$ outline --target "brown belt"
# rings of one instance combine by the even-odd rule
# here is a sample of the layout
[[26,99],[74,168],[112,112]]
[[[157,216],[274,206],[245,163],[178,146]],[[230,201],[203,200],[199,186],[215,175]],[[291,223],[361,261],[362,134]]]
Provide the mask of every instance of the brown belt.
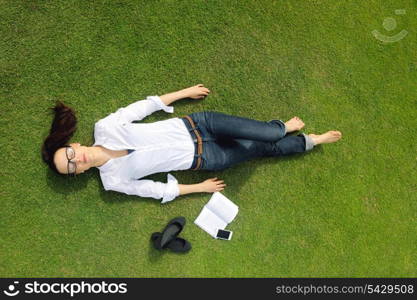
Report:
[[196,167],[193,169],[191,170],[196,170],[200,169],[202,160],[201,156],[203,152],[203,142],[201,137],[197,129],[196,128],[194,123],[191,117],[187,116],[184,117],[189,121],[189,122],[196,137],[197,141],[197,155],[198,155]]

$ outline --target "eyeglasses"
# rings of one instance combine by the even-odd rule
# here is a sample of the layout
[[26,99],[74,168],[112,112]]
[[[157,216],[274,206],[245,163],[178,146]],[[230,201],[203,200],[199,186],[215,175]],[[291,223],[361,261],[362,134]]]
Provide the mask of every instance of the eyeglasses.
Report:
[[75,153],[74,149],[70,146],[66,146],[66,155],[68,162],[67,166],[68,174],[75,177],[76,175],[76,163],[72,161],[75,157]]

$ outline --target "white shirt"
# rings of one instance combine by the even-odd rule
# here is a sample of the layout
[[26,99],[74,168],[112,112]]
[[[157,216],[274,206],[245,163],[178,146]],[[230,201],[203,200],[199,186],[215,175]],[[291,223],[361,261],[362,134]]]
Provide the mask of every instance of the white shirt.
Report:
[[193,161],[195,148],[191,136],[182,120],[178,118],[173,118],[152,123],[132,123],[132,121],[141,120],[152,113],[161,109],[169,113],[173,113],[173,107],[165,105],[158,96],[150,96],[145,100],[138,101],[118,110],[96,123],[94,133],[95,141],[94,146],[100,145],[110,150],[124,150],[131,149],[136,151],[121,157],[111,159],[99,167],[101,179],[105,190],[110,190],[143,197],[151,197],[157,199],[162,199],[162,203],[170,201],[179,195],[178,183],[174,176],[168,174],[167,183],[157,182],[145,179],[137,180],[143,177],[156,173],[189,169]]

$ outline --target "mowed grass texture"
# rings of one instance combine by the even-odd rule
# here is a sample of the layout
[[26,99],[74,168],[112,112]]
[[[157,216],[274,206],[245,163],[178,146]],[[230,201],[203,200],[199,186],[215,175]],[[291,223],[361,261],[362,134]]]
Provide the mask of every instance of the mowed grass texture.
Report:
[[[3,1],[0,12],[0,141],[1,147],[0,276],[7,277],[276,277],[417,277],[416,131],[417,33],[417,3],[411,0],[325,1]],[[304,133],[320,133],[334,128],[343,132],[343,139],[338,143],[315,148],[311,153],[288,158],[254,160],[221,172],[171,172],[182,183],[194,183],[218,176],[228,185],[223,193],[240,207],[239,215],[227,228],[235,232],[231,241],[216,241],[192,223],[209,198],[210,194],[191,194],[163,206],[156,200],[103,191],[97,168],[72,180],[56,175],[41,161],[40,147],[49,130],[52,118],[48,110],[58,99],[75,108],[79,120],[78,129],[72,141],[92,145],[94,123],[121,107],[150,95],[165,93],[202,82],[213,92],[206,100],[183,100],[175,103],[175,114],[157,112],[143,122],[151,122],[203,110],[212,110],[262,120],[300,116],[306,124]],[[149,240],[152,232],[161,231],[170,218],[184,215],[188,222],[181,236],[192,242],[193,250],[185,255],[154,251]],[[384,43],[374,38],[373,29],[390,37],[406,29],[408,35],[396,43]],[[383,22],[388,16],[396,19],[397,27],[391,31],[384,30]],[[150,179],[166,182],[166,174],[154,174]],[[406,14],[396,15],[395,9],[404,9]]]

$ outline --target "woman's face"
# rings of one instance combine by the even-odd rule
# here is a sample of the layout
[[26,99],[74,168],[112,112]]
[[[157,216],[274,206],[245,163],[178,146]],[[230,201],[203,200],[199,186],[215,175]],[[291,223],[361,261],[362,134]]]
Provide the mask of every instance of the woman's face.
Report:
[[70,147],[65,147],[58,149],[55,153],[54,158],[54,162],[57,169],[59,173],[64,174],[78,174],[82,173],[92,167],[91,154],[89,150],[90,147],[82,146],[78,143],[73,143],[68,146]]

